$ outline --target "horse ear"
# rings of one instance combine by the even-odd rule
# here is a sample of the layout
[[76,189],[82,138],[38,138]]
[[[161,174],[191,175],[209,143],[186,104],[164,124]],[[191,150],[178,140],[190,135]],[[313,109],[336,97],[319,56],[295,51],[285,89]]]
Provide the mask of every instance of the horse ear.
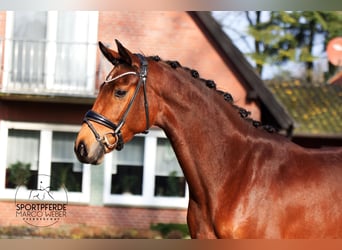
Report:
[[111,62],[114,66],[118,64],[119,62],[118,58],[119,56],[116,52],[106,47],[103,43],[99,41],[99,47],[102,53],[106,58],[109,62]]
[[132,56],[133,56],[131,52],[127,49],[116,39],[115,40],[115,41],[117,45],[118,51],[121,58],[121,60],[122,60],[128,64],[128,65],[132,65]]

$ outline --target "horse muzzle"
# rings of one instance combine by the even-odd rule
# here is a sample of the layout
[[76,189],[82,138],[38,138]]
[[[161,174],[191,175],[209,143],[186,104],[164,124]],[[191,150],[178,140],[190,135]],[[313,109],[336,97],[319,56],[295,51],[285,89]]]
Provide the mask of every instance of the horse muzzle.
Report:
[[83,163],[92,164],[96,165],[100,164],[103,160],[105,152],[105,149],[102,143],[96,142],[92,145],[91,146],[87,146],[83,141],[79,141],[81,142],[75,144],[74,151],[79,161]]

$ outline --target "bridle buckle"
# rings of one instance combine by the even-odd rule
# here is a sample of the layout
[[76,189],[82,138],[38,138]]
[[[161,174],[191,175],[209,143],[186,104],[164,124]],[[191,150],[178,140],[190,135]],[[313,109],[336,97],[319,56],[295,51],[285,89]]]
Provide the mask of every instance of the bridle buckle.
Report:
[[[100,141],[102,143],[109,149],[113,149],[118,145],[119,139],[118,135],[117,134],[112,132],[107,132],[109,133],[105,133]],[[111,135],[115,138],[115,142],[114,143],[110,143],[107,137],[107,135]]]

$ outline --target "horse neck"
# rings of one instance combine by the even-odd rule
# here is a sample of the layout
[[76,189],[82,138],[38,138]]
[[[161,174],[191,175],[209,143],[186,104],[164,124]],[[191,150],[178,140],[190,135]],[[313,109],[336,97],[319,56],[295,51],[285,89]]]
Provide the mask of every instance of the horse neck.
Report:
[[192,78],[190,73],[183,69],[167,69],[162,77],[158,77],[164,82],[159,83],[159,98],[160,112],[155,124],[163,129],[168,137],[173,147],[188,183],[191,193],[204,191],[198,186],[205,187],[206,190],[213,190],[214,186],[208,187],[218,180],[222,180],[222,172],[225,176],[224,181],[228,181],[236,175],[238,171],[243,171],[243,169],[235,167],[234,163],[240,156],[235,153],[239,151],[244,152],[248,146],[245,138],[249,137],[248,133],[252,129],[256,130],[238,115],[238,111],[219,94],[216,90],[207,88],[201,80]]

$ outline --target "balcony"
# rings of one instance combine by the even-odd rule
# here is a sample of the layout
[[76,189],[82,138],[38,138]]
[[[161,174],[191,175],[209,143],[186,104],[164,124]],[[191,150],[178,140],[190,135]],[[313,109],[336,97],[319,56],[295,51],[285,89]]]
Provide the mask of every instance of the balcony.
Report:
[[18,95],[41,96],[58,96],[88,98],[93,98],[96,93],[96,87],[97,76],[101,71],[100,66],[96,67],[96,55],[97,43],[68,43],[68,42],[21,40],[5,39],[0,39],[0,60],[1,64],[0,81],[0,91],[2,96]]

